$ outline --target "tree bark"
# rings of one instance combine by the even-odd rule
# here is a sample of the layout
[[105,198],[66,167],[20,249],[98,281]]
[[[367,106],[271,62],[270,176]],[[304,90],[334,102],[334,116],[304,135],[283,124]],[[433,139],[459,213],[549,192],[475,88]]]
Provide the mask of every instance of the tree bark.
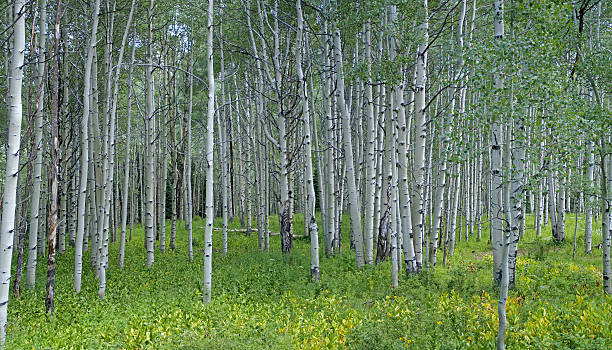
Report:
[[302,113],[304,124],[305,161],[306,165],[305,173],[307,191],[306,198],[306,206],[304,221],[308,223],[308,232],[303,232],[310,235],[310,261],[311,265],[310,270],[310,275],[311,281],[318,281],[320,277],[319,264],[319,255],[318,228],[315,215],[316,205],[316,197],[313,178],[312,154],[310,116],[308,91],[307,84],[302,68],[302,53],[304,42],[303,34],[304,30],[303,17],[301,4],[301,0],[297,0],[296,3],[298,22],[298,26],[296,56],[296,67],[300,84],[300,95],[302,107]]
[[208,0],[207,39],[207,64],[208,86],[208,101],[206,121],[206,185],[206,222],[204,239],[203,292],[203,302],[208,304],[211,300],[212,272],[212,234],[214,215],[213,183],[214,179],[213,169],[214,139],[215,90],[215,86],[213,52],[213,6],[214,0]]
[[[119,267],[123,268],[124,266],[126,231],[128,212],[128,199],[131,162],[130,156],[131,140],[131,112],[132,106],[131,102],[132,96],[133,67],[135,60],[135,53],[136,45],[132,46],[131,60],[129,68],[128,79],[127,113],[126,117],[127,119],[126,142],[125,169],[123,186],[122,201],[121,229],[119,256]],[[135,1],[133,0],[129,18],[131,19]]]
[[343,63],[340,33],[339,29],[335,28],[333,33],[334,39],[334,48],[335,66],[337,74],[337,101],[342,117],[342,129],[344,150],[344,154],[346,169],[346,177],[350,211],[351,229],[353,233],[355,244],[357,267],[360,268],[364,265],[364,254],[363,239],[361,221],[361,210],[355,180],[355,170],[353,162],[353,151],[351,129],[349,112],[345,98],[345,91]]
[[415,91],[415,125],[416,131],[415,148],[413,170],[415,185],[412,192],[411,211],[414,234],[414,247],[417,271],[421,270],[423,263],[423,240],[425,233],[425,222],[424,222],[426,210],[424,198],[425,194],[425,184],[426,156],[425,152],[426,148],[427,124],[426,97],[426,92],[428,44],[428,1],[424,0],[424,7],[421,16],[423,22],[419,27],[419,31],[422,36],[422,40],[419,45],[417,51]]
[[150,0],[148,14],[149,18],[148,39],[148,63],[146,67],[146,140],[146,164],[145,185],[146,207],[145,230],[145,237],[147,256],[147,267],[151,267],[154,262],[155,220],[155,204],[154,200],[155,194],[155,174],[153,160],[154,156],[155,134],[155,122],[153,92],[153,45],[152,41],[153,19],[153,5],[154,0]]
[[46,0],[41,0],[40,4],[39,27],[39,46],[37,66],[37,82],[38,92],[36,106],[35,135],[34,144],[36,151],[33,167],[33,184],[31,201],[30,206],[30,221],[28,241],[28,256],[26,272],[26,284],[27,288],[34,288],[36,275],[38,231],[39,227],[41,188],[42,178],[43,146],[42,142],[43,134],[43,124],[45,91],[46,51],[47,23]]
[[22,97],[22,85],[25,44],[25,0],[14,0],[13,9],[14,22],[13,37],[13,45],[11,55],[9,77],[9,86],[7,100],[8,135],[6,153],[6,171],[4,183],[0,239],[0,272],[2,277],[0,281],[0,345],[3,349],[5,344],[7,323],[7,306],[9,297],[13,243],[15,228],[15,219],[17,199],[17,185],[19,166],[19,155],[21,147],[21,125],[23,112]]

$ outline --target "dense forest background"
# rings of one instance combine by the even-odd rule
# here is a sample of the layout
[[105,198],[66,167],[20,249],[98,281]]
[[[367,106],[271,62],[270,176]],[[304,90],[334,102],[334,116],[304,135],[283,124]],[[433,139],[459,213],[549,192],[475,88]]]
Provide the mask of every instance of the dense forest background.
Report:
[[148,0],[38,1],[9,0],[3,3],[2,74],[0,115],[2,210],[0,237],[0,343],[14,348],[67,347],[171,348],[175,346],[257,348],[463,348],[468,347],[599,348],[612,346],[610,322],[612,209],[612,114],[609,106],[612,77],[612,7],[602,0],[568,0],[310,1],[266,0],[178,2]]

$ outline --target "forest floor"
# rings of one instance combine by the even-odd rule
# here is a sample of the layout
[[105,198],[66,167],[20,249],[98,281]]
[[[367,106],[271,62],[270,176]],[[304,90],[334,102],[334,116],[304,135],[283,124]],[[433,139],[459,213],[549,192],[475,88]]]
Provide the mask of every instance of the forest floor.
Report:
[[[154,268],[147,269],[142,226],[134,228],[134,239],[127,243],[125,269],[118,269],[118,243],[111,244],[106,299],[98,300],[97,282],[89,264],[89,252],[84,255],[83,289],[78,295],[72,289],[73,249],[69,248],[58,260],[54,315],[51,319],[44,314],[46,259],[39,259],[36,288],[9,302],[7,349],[293,349],[298,348],[413,349],[492,349],[496,344],[498,291],[492,284],[492,258],[485,228],[482,241],[457,242],[456,254],[443,267],[441,251],[437,269],[414,276],[401,275],[399,288],[391,288],[390,261],[357,270],[353,253],[348,247],[348,221],[345,217],[343,228],[343,254],[325,259],[321,243],[321,282],[309,283],[309,239],[298,238],[289,257],[281,256],[279,237],[271,236],[271,252],[258,252],[256,232],[249,237],[240,232],[230,232],[228,257],[221,256],[221,231],[214,231],[213,303],[202,305],[203,243],[203,220],[194,221],[194,262],[189,262],[184,224],[179,224],[176,250],[161,253],[156,248]],[[572,259],[574,215],[566,215],[566,242],[558,246],[549,239],[535,240],[533,229],[533,217],[527,219],[527,232],[520,244],[521,254],[518,261],[516,286],[509,298],[507,344],[509,349],[612,349],[612,299],[602,293],[601,250],[594,247],[601,242],[601,227],[594,225],[593,252],[588,256],[583,253],[583,222],[579,221],[577,255]],[[296,216],[295,233],[302,234],[303,218]],[[273,218],[271,230],[278,233],[278,222]],[[170,224],[168,220],[166,237],[169,241]],[[549,229],[543,231],[543,237],[550,237]],[[230,227],[240,228],[237,219]]]

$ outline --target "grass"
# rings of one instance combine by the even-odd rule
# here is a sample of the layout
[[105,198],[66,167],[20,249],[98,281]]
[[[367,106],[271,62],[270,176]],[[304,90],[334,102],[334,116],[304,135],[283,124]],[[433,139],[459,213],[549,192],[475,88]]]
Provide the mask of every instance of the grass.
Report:
[[[492,259],[486,239],[459,243],[448,265],[414,276],[401,276],[399,288],[392,289],[389,262],[357,270],[353,253],[348,248],[348,217],[343,224],[343,255],[321,260],[321,282],[309,283],[309,242],[307,238],[297,239],[290,257],[281,256],[279,237],[271,237],[271,252],[258,252],[256,234],[246,237],[243,233],[229,232],[229,256],[221,257],[221,231],[214,231],[213,303],[202,305],[203,220],[194,221],[194,262],[188,263],[185,225],[179,224],[176,251],[156,252],[154,268],[147,270],[142,227],[135,228],[133,240],[127,244],[125,269],[117,268],[118,244],[111,244],[106,300],[97,299],[97,280],[89,267],[89,253],[84,256],[83,290],[77,295],[72,288],[73,249],[69,249],[58,260],[54,317],[46,317],[44,306],[46,267],[39,259],[36,290],[23,291],[22,297],[9,301],[7,349],[289,349],[300,348],[323,349],[345,348],[362,349],[493,349],[497,327],[497,291],[492,282]],[[580,221],[577,257],[572,261],[574,215],[567,215],[567,243],[557,244],[548,239],[536,240],[533,231],[533,217],[528,217],[527,232],[520,245],[516,290],[509,292],[507,348],[550,349],[600,349],[612,347],[612,301],[602,293],[601,250],[594,249],[590,255],[584,255]],[[300,235],[303,227],[297,215],[294,232]],[[602,241],[600,229],[594,233],[594,246]],[[278,233],[278,221],[272,217],[271,229]],[[549,229],[543,231],[543,237],[550,237]],[[239,228],[237,220],[229,227]]]

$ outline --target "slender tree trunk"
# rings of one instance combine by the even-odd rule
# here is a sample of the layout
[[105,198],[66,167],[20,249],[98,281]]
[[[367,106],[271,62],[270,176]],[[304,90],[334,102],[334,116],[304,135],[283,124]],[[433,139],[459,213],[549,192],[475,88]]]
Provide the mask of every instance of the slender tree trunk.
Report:
[[213,4],[213,0],[208,0],[207,39],[207,61],[208,83],[208,97],[206,133],[206,221],[204,241],[204,264],[203,270],[204,274],[203,289],[203,302],[208,304],[211,300],[212,270],[212,237],[214,214],[213,182],[214,178],[213,168],[214,140],[215,88],[213,57]]
[[[593,213],[593,209],[592,193],[587,193],[585,197],[585,224],[584,233],[585,237],[584,239],[585,247],[585,251],[587,255],[591,252],[592,240]],[[588,142],[587,169],[587,180],[589,188],[592,190],[594,182],[594,151],[593,153],[594,143],[591,141]]]
[[[524,158],[524,148],[523,141],[518,138],[514,139],[510,138],[506,141],[510,148],[511,160],[507,161],[510,163],[512,171],[511,176],[510,193],[510,212],[511,218],[510,222],[512,225],[510,229],[508,261],[508,282],[510,287],[513,288],[515,284],[516,265],[518,256],[518,242],[520,238],[520,224],[523,220],[524,215],[523,200]],[[520,116],[513,126],[511,120],[510,130],[516,129],[521,135],[525,133],[522,120]],[[509,130],[508,137],[513,133]]]
[[547,184],[548,188],[547,195],[548,216],[550,224],[553,237],[557,235],[556,231],[558,226],[557,225],[556,200],[555,171],[551,169],[553,168],[552,157],[549,161],[549,166],[548,170],[549,172],[547,180]]
[[[553,237],[556,242],[565,242],[565,216],[566,206],[565,208],[566,200],[566,189],[563,183],[562,179],[560,179],[559,186],[560,188],[556,194],[554,194],[559,196],[556,200],[556,207],[553,209],[556,210],[556,230],[553,231]],[[564,169],[565,167],[564,163],[563,165]]]
[[55,38],[54,47],[54,62],[51,81],[52,81],[52,88],[51,92],[52,100],[50,121],[51,133],[51,145],[50,184],[50,200],[49,223],[48,263],[46,287],[46,297],[45,301],[46,311],[49,316],[53,316],[54,306],[54,297],[56,266],[55,258],[55,249],[58,218],[58,191],[60,168],[60,160],[59,127],[58,123],[59,105],[59,48],[61,32],[60,28],[62,9],[62,3],[61,0],[57,3],[56,14],[56,18],[54,34]]
[[375,153],[376,133],[377,131],[374,111],[372,70],[371,55],[371,23],[365,23],[365,33],[364,52],[367,69],[367,80],[365,86],[366,112],[366,138],[365,136],[366,148],[364,154],[366,166],[365,168],[364,195],[364,237],[365,259],[365,264],[372,264],[374,260],[373,250],[374,242],[374,213],[376,177],[375,160]]
[[355,246],[357,265],[360,269],[364,263],[364,254],[363,239],[361,223],[361,210],[355,182],[355,169],[353,163],[353,151],[349,111],[346,105],[345,94],[343,63],[341,43],[340,32],[336,27],[333,34],[334,36],[334,48],[335,66],[337,73],[337,100],[342,116],[342,128],[345,160],[346,168],[346,177],[349,200],[351,227],[355,241]]
[[[223,106],[221,107],[216,115],[218,127],[220,143],[219,150],[219,164],[221,175],[221,193],[222,201],[221,199],[222,219],[222,254],[224,258],[227,253],[228,225],[229,210],[228,205],[228,169],[227,144],[225,124],[226,122],[226,117]],[[225,105],[223,82],[221,82],[222,89],[221,96],[222,101],[221,104]],[[221,79],[223,78],[223,63],[222,66]]]
[[14,0],[13,15],[15,19],[13,27],[13,46],[11,54],[9,77],[9,86],[7,100],[8,135],[6,153],[6,171],[4,183],[0,239],[0,271],[1,275],[0,282],[0,346],[4,348],[6,336],[7,322],[7,307],[9,296],[11,273],[11,268],[17,197],[17,185],[19,166],[19,155],[21,147],[21,125],[23,112],[22,97],[22,86],[24,53],[25,49],[25,14],[26,8],[24,0]]
[[36,106],[35,132],[34,145],[36,152],[33,167],[33,186],[30,207],[30,221],[28,241],[28,256],[26,272],[26,284],[27,288],[34,288],[35,284],[37,257],[37,250],[41,192],[43,144],[42,145],[43,131],[43,124],[45,92],[46,52],[47,24],[46,0],[40,0],[39,28],[39,46],[37,66],[37,80],[36,84],[38,88]]
[[601,154],[601,189],[602,222],[602,254],[603,266],[602,271],[604,292],[609,295],[612,294],[612,276],[610,250],[612,238],[612,154],[605,155]]
[[[131,134],[131,110],[132,106],[131,102],[132,96],[132,85],[133,67],[135,60],[135,52],[136,46],[135,43],[132,47],[131,59],[128,76],[127,117],[126,143],[125,168],[122,198],[122,208],[120,246],[119,253],[119,267],[123,268],[124,266],[126,231],[128,212],[128,202],[129,186],[131,162],[130,158]],[[134,0],[132,3],[132,9],[134,6]],[[132,10],[130,11],[130,19],[132,14]]]
[[[327,228],[325,232],[325,254],[327,258],[334,254],[334,243],[336,219],[336,203],[335,192],[336,190],[335,173],[333,129],[333,121],[330,85],[331,83],[331,72],[324,71],[321,81],[322,82],[323,106],[324,110],[322,124],[323,136],[325,144],[325,149],[324,153],[325,161],[325,179],[327,199],[325,200],[326,206],[325,210],[327,214]],[[331,36],[327,34],[323,53],[326,67],[331,67],[330,52],[330,46]],[[328,23],[324,22],[324,32],[328,34]]]
[[[491,227],[491,241],[493,252],[494,263],[493,270],[494,283],[499,284],[502,278],[503,248],[504,250],[502,229],[503,217],[502,194],[502,142],[501,127],[499,121],[495,121],[492,127],[491,138],[491,175],[492,179],[491,198],[491,211],[490,215]],[[504,0],[496,0],[499,2]]]
[[132,4],[122,39],[117,63],[117,67],[114,78],[111,80],[113,88],[110,104],[110,109],[107,113],[108,123],[108,140],[105,149],[108,153],[105,158],[104,167],[106,169],[104,204],[104,211],[105,215],[104,220],[104,233],[101,239],[101,254],[99,264],[99,283],[98,296],[102,299],[104,299],[106,287],[106,271],[108,264],[109,239],[111,227],[114,236],[114,225],[110,226],[111,216],[111,208],[115,208],[112,202],[113,197],[115,159],[115,132],[116,122],[115,122],[118,100],[119,81],[123,57],[128,36],[136,0],[132,0]]
[[[99,14],[100,0],[94,0],[92,11],[92,24],[88,46],[87,57],[84,70],[83,113],[81,121],[81,138],[80,181],[77,220],[77,231],[75,245],[75,260],[74,279],[73,286],[77,293],[80,292],[81,287],[83,242],[85,227],[85,212],[87,192],[87,188],[89,164],[89,133],[88,129],[89,123],[90,105],[91,79],[93,58],[95,51],[95,47],[97,40],[97,30]],[[94,70],[94,74],[98,74]]]
[[153,93],[153,45],[152,41],[153,19],[153,0],[150,0],[148,14],[149,18],[148,39],[148,63],[146,67],[146,140],[146,162],[145,187],[146,206],[145,229],[145,237],[147,256],[147,267],[151,267],[154,262],[154,250],[155,232],[154,228],[155,222],[154,218],[155,206],[154,200],[155,194],[155,174],[153,160],[154,156],[155,134],[155,123]]
[[192,220],[193,212],[193,191],[191,179],[192,166],[191,149],[191,126],[193,102],[193,50],[190,50],[189,67],[189,103],[187,117],[187,141],[185,159],[185,174],[184,178],[187,197],[187,211],[185,216],[188,233],[188,241],[189,259],[191,263],[193,260],[193,224]]
[[418,47],[417,52],[415,89],[415,126],[416,130],[415,149],[413,168],[413,174],[415,181],[415,187],[412,192],[412,204],[411,208],[414,233],[414,246],[417,272],[421,269],[423,264],[423,240],[425,233],[425,225],[424,221],[426,209],[424,199],[425,191],[425,156],[427,129],[426,92],[427,68],[428,42],[428,1],[424,0],[424,7],[421,16],[424,20],[419,27],[419,31],[422,36],[422,40]]
[[[397,154],[395,146],[395,142],[387,146],[390,148],[390,159],[392,163],[391,170],[390,184],[391,192],[391,214],[389,240],[392,270],[391,269],[392,287],[394,288],[398,287],[399,264],[398,243],[398,232],[400,227],[399,208],[398,198],[399,192],[397,187],[398,185],[398,167],[394,165],[397,161]],[[393,125],[390,129],[396,129]],[[392,120],[388,125],[393,124]],[[393,139],[393,137],[388,139]]]
[[303,234],[309,234],[311,247],[310,250],[310,276],[312,281],[318,281],[320,273],[319,268],[319,255],[318,228],[315,215],[316,205],[316,196],[314,187],[312,163],[312,152],[309,101],[308,90],[306,80],[302,68],[302,54],[304,42],[303,33],[304,30],[301,0],[297,0],[296,3],[298,22],[298,26],[296,56],[296,67],[300,84],[300,95],[302,106],[302,114],[304,122],[304,127],[305,159],[306,167],[305,172],[307,192],[306,196],[307,206],[305,212],[308,215],[304,217],[304,221],[308,223],[308,231]]

